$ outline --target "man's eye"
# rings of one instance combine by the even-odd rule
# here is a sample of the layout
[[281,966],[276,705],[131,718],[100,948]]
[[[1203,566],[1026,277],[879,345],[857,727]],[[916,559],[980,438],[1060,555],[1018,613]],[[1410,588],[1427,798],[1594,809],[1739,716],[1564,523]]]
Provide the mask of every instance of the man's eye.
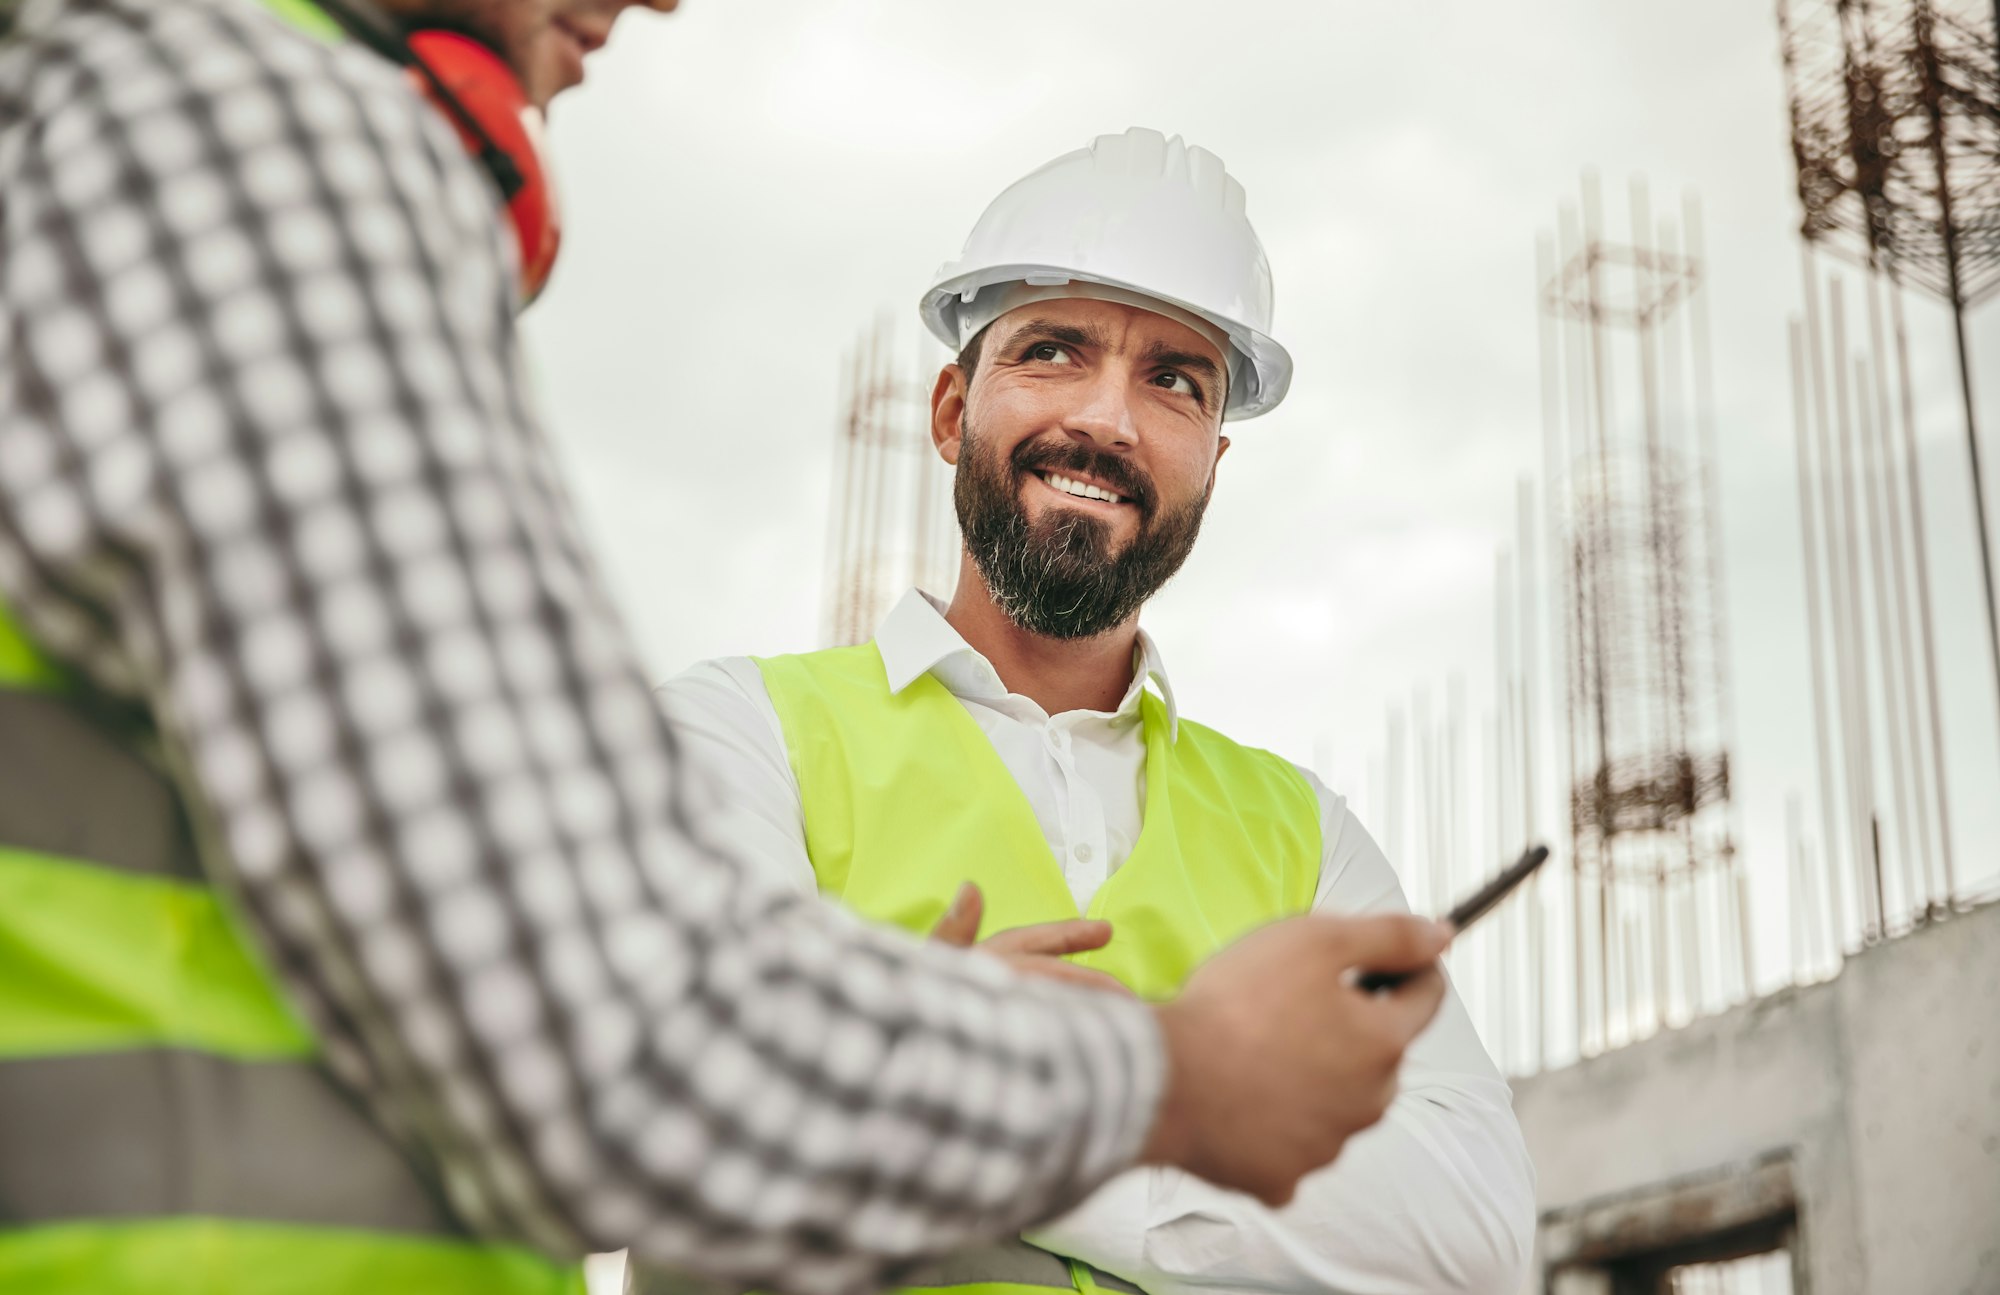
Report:
[[1070,359],[1068,351],[1061,345],[1049,341],[1032,346],[1027,354],[1028,358],[1042,362],[1054,363],[1058,362],[1067,363]]
[[1199,399],[1201,392],[1187,375],[1175,370],[1167,370],[1156,376],[1155,383],[1165,389],[1180,394],[1189,395]]

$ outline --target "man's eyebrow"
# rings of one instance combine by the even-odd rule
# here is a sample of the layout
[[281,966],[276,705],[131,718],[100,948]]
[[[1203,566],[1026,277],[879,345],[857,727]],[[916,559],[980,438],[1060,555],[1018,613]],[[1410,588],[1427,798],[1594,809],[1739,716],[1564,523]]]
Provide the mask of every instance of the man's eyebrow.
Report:
[[1175,367],[1188,370],[1211,381],[1219,381],[1223,375],[1221,368],[1215,361],[1204,355],[1175,349],[1164,343],[1156,342],[1147,348],[1143,356],[1144,361],[1164,367]]
[[1109,337],[1100,327],[1071,325],[1047,318],[1034,318],[1023,323],[1008,339],[1010,349],[1030,341],[1052,341],[1071,346],[1109,349]]

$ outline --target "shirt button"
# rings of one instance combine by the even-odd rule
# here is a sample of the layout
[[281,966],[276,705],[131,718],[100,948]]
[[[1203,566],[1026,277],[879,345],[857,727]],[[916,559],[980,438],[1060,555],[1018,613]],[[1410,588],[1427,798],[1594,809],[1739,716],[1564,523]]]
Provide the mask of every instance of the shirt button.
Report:
[[1073,849],[1074,856],[1079,862],[1088,863],[1093,855],[1092,847],[1087,843],[1080,843]]

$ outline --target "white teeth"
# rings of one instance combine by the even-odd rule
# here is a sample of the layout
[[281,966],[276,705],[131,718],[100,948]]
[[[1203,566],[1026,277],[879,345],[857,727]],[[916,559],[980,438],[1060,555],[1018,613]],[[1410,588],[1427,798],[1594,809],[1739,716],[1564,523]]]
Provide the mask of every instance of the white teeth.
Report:
[[1056,473],[1047,473],[1044,479],[1051,485],[1059,490],[1074,496],[1101,500],[1115,504],[1123,501],[1121,496],[1090,484],[1076,481]]

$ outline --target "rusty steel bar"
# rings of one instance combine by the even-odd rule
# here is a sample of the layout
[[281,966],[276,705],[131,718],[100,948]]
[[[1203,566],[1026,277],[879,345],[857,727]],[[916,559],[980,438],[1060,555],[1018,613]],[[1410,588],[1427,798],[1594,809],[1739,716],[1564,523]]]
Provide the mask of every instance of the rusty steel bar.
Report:
[[1827,583],[1834,663],[1833,690],[1840,721],[1847,804],[1850,882],[1854,885],[1855,911],[1865,932],[1867,925],[1866,853],[1872,800],[1857,753],[1860,743],[1854,714],[1852,649],[1847,602],[1848,580],[1843,562],[1842,536],[1846,526],[1839,504],[1825,371],[1824,348],[1820,333],[1817,270],[1810,245],[1802,245],[1806,287],[1806,325],[1811,381],[1822,522],[1826,535]]

